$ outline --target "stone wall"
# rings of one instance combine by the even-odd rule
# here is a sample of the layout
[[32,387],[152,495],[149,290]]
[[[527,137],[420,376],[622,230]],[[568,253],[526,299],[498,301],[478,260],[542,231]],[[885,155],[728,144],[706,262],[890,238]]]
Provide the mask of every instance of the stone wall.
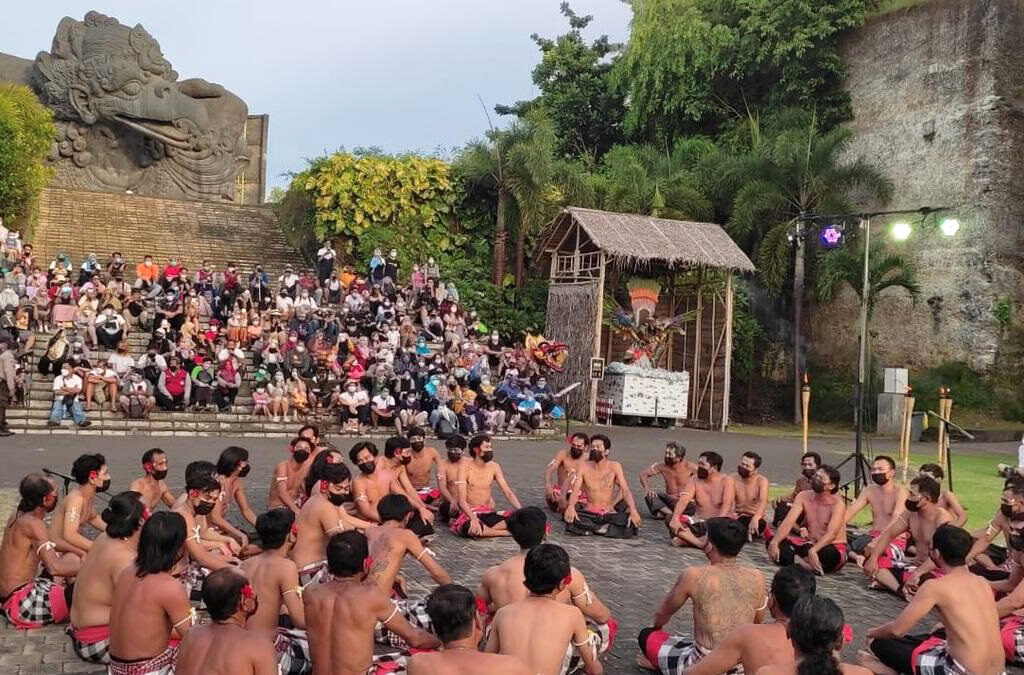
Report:
[[[951,240],[935,230],[917,229],[905,244],[890,246],[908,253],[917,264],[923,293],[915,306],[901,291],[891,290],[880,298],[872,325],[872,348],[880,366],[926,368],[947,361],[964,361],[979,370],[996,366],[1002,337],[993,309],[1005,297],[1018,306],[1023,298],[1021,223],[1024,219],[1024,194],[1020,174],[1024,137],[1024,63],[1019,50],[1024,41],[1024,5],[1018,0],[937,0],[876,18],[847,39],[843,49],[855,116],[851,126],[856,135],[850,155],[867,157],[890,177],[896,187],[889,209],[956,206],[963,229]],[[817,358],[847,363],[857,359],[856,297],[847,290],[835,304],[811,308],[810,347]],[[885,233],[890,221],[875,220],[872,235]]]

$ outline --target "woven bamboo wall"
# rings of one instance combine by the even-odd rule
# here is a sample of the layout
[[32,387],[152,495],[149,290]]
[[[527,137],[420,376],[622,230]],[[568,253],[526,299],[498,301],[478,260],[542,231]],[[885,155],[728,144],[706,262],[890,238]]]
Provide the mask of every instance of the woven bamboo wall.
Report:
[[580,284],[552,284],[549,289],[546,325],[544,335],[549,340],[563,342],[569,346],[569,355],[562,373],[551,373],[549,379],[555,390],[576,382],[584,383],[566,396],[565,405],[567,412],[572,419],[586,419],[589,414],[589,396],[590,390],[589,367],[593,352],[595,321],[599,308],[597,282]]

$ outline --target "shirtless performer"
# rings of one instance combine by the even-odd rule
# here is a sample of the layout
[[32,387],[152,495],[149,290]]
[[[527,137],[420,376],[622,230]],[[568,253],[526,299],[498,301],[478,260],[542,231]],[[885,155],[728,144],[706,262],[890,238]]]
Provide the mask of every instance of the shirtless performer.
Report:
[[[507,520],[509,532],[520,548],[520,553],[485,571],[478,590],[478,596],[487,609],[487,622],[498,609],[527,597],[528,593],[525,583],[524,570],[525,559],[530,550],[543,543],[547,529],[547,519],[543,511],[537,507],[527,506],[514,512]],[[612,617],[609,609],[589,586],[585,577],[576,567],[570,567],[572,580],[557,597],[566,604],[573,604],[583,613],[595,644],[597,653],[600,657],[612,647],[619,625]],[[574,653],[572,666],[578,665],[579,656]]]
[[328,576],[325,581],[307,588],[303,596],[314,675],[365,675],[374,663],[374,627],[380,623],[414,649],[436,649],[440,644],[435,637],[409,624],[389,598],[389,594],[367,579],[371,563],[366,536],[358,532],[346,532],[333,535],[326,545]]
[[[642,630],[639,635],[639,643],[642,654],[637,657],[638,664],[666,675],[674,675],[682,667],[691,667],[708,655],[736,627],[750,623],[761,623],[767,602],[764,578],[756,568],[737,563],[736,558],[747,540],[747,529],[735,519],[716,517],[707,521],[707,543],[704,549],[710,565],[690,566],[684,570],[654,616],[653,626]],[[694,639],[670,635],[662,629],[678,610],[691,598],[693,603]]]
[[[0,543],[0,603],[9,622],[18,629],[34,629],[50,623],[59,623],[68,620],[72,589],[54,582],[53,577],[73,578],[80,569],[81,559],[73,553],[58,554],[47,530],[43,517],[55,510],[57,503],[57,492],[52,482],[38,474],[29,474],[22,479],[19,486],[20,501],[14,514],[8,522]],[[48,575],[40,576],[40,562]]]
[[1005,594],[997,600],[997,610],[1001,620],[1000,625],[1001,640],[1004,647],[1005,659],[1008,664],[1019,666],[1024,665],[1024,559],[1024,522],[1011,522],[1012,531],[1008,539],[1008,547],[1012,564],[1011,574],[1007,580],[992,582],[991,586],[998,596]]
[[300,508],[311,496],[319,491],[318,484],[321,478],[321,473],[328,464],[344,464],[344,454],[332,445],[315,450],[312,457],[307,464],[308,468],[303,471],[302,484],[302,496]]
[[[954,518],[953,524],[959,527],[963,527],[967,523],[968,516],[956,494],[946,488],[940,495],[939,506],[947,510]],[[937,481],[941,487],[944,476],[944,470],[938,464],[930,463],[926,463],[921,466],[919,470],[919,475],[926,475]]]
[[560,597],[571,582],[571,568],[568,555],[561,547],[551,544],[540,544],[527,553],[524,565],[524,582],[529,592],[528,596],[498,609],[493,619],[485,651],[492,654],[502,654],[516,657],[527,663],[531,670],[539,675],[560,675],[566,673],[574,652],[582,659],[584,673],[598,675],[604,672],[600,663],[583,615],[577,607],[565,603]]
[[433,630],[442,643],[441,651],[415,654],[408,659],[407,670],[408,675],[449,675],[454,672],[463,675],[535,675],[524,662],[516,657],[478,652],[478,646],[484,635],[484,620],[477,610],[473,593],[465,587],[453,584],[447,584],[435,589],[427,599],[426,610],[431,620]]
[[790,640],[788,626],[795,604],[804,596],[814,595],[816,588],[815,575],[806,569],[795,564],[778,569],[772,581],[768,601],[768,610],[774,622],[765,624],[750,623],[738,626],[729,632],[712,651],[694,665],[682,671],[682,675],[715,675],[732,671],[739,665],[745,673],[759,673],[762,667],[792,663],[795,658],[793,645]]
[[[669,441],[665,448],[663,462],[653,464],[639,474],[640,480],[645,492],[645,501],[654,518],[660,520],[670,517],[682,491],[690,481],[697,468],[695,464],[685,459],[686,448],[677,442]],[[650,485],[649,479],[659,474],[665,482],[665,492],[659,493]],[[695,504],[691,503],[688,515],[692,515]]]
[[407,436],[411,449],[411,460],[405,467],[410,482],[424,504],[432,510],[436,511],[442,496],[438,488],[431,487],[431,470],[433,469],[439,476],[441,459],[437,449],[432,446],[425,446],[425,433],[420,427],[409,427]]
[[729,477],[734,481],[735,495],[735,509],[738,519],[747,529],[750,541],[756,537],[769,538],[773,535],[765,517],[769,491],[769,480],[758,472],[763,459],[758,453],[751,451],[743,452],[736,473]]
[[[869,556],[863,565],[865,573],[879,586],[907,598],[915,593],[922,582],[939,574],[931,560],[929,543],[938,527],[952,522],[952,515],[937,505],[940,485],[928,477],[919,477],[911,481],[909,493],[905,501],[905,509],[879,536]],[[918,543],[914,561],[887,559],[889,543],[907,533]]]
[[[642,521],[620,463],[608,459],[612,441],[602,434],[596,434],[591,437],[591,448],[588,462],[584,463],[574,480],[563,517],[566,523],[566,534],[589,535],[595,534],[615,538],[630,538],[636,535]],[[577,511],[576,506],[583,491],[587,496],[587,502],[583,509]],[[621,494],[619,501],[615,499],[616,486]]]
[[260,601],[256,611],[248,619],[246,626],[248,630],[261,632],[273,642],[280,670],[284,674],[309,672],[311,668],[297,565],[288,556],[296,541],[295,514],[287,508],[280,507],[271,509],[257,518],[256,528],[263,552],[243,561],[240,566]]
[[413,531],[421,537],[433,534],[432,522],[434,515],[422,502],[409,481],[403,462],[406,455],[412,458],[407,439],[395,440],[401,437],[393,437],[386,440],[391,457],[379,457],[379,452],[374,443],[368,441],[356,443],[350,450],[349,457],[353,464],[359,468],[360,474],[352,480],[352,489],[356,511],[359,518],[372,522],[378,522],[377,503],[382,497],[390,493],[397,494],[405,494],[416,507],[418,516],[412,523]]
[[[422,499],[418,490],[412,483],[408,469],[414,459],[410,440],[403,436],[391,436],[385,442],[383,459],[378,459],[378,468],[384,468],[395,476],[399,489],[395,494],[404,494],[416,510],[417,514],[413,519],[410,528],[421,537],[428,537],[434,534],[432,526],[434,514]],[[429,468],[425,478],[427,487],[429,487]]]
[[182,582],[190,595],[201,590],[202,580],[209,572],[231,564],[240,546],[232,539],[215,531],[210,527],[207,519],[219,501],[221,483],[210,473],[195,469],[191,464],[186,469],[186,491],[171,510],[184,518],[188,532],[185,542],[186,557],[182,559]]
[[76,578],[70,615],[70,631],[72,648],[81,659],[96,663],[109,663],[109,622],[116,582],[121,572],[135,563],[141,528],[149,514],[136,491],[127,491],[115,496],[101,515],[106,525],[106,531],[97,537]]
[[[570,438],[570,446],[568,450],[560,449],[546,467],[544,479],[545,485],[545,498],[549,508],[558,513],[563,513],[567,504],[568,492],[574,482],[576,476],[585,461],[584,454],[590,441],[587,435],[581,432],[576,432]],[[556,476],[557,483],[552,483],[552,476]]]
[[810,489],[811,480],[822,464],[821,456],[815,452],[807,452],[802,455],[800,463],[801,471],[795,482],[793,491],[789,494],[776,499],[773,504],[773,526],[777,529],[788,513],[790,505],[794,502],[797,496],[802,492]]
[[174,673],[178,642],[197,622],[196,612],[190,605],[186,591],[170,572],[182,554],[187,532],[185,519],[176,512],[157,512],[147,520],[141,531],[135,564],[123,570],[116,581],[110,616],[110,661],[107,675],[169,675]]
[[[696,474],[684,488],[667,524],[671,537],[671,545],[703,548],[705,544],[706,520],[716,517],[733,517],[735,507],[736,491],[735,482],[722,472],[723,458],[717,452],[707,451],[699,455]],[[697,504],[693,516],[684,515],[691,500]]]
[[871,671],[860,666],[841,663],[837,655],[844,645],[846,626],[842,611],[836,603],[827,597],[808,595],[798,601],[795,606],[789,624],[793,657],[790,661],[765,667],[757,671],[758,675],[801,675],[805,674],[870,675]]
[[85,454],[78,457],[72,465],[71,475],[80,486],[70,491],[53,515],[49,530],[49,537],[56,545],[58,551],[75,553],[81,557],[91,549],[92,541],[81,534],[81,528],[87,523],[102,533],[105,525],[94,507],[95,494],[108,491],[111,480],[104,456],[100,454]]
[[438,465],[437,474],[438,489],[441,494],[441,500],[438,506],[438,513],[443,520],[449,521],[458,515],[458,500],[456,486],[460,466],[472,462],[469,458],[465,457],[466,439],[460,435],[454,435],[445,440],[446,456]]
[[460,512],[450,525],[451,531],[457,535],[470,538],[508,536],[509,534],[505,520],[510,515],[509,511],[497,512],[491,489],[496,482],[508,502],[516,509],[522,508],[520,501],[506,481],[500,465],[493,460],[494,452],[490,437],[480,433],[469,441],[470,460],[460,464],[455,485]]
[[[966,565],[966,558],[971,548],[971,535],[961,528],[947,524],[936,529],[930,547],[930,560],[941,573],[938,577],[922,585],[908,605],[894,620],[868,632],[870,652],[861,651],[861,663],[875,673],[886,674],[899,672],[992,675],[1004,672],[1004,652],[1000,638],[998,614],[993,594],[986,581],[970,572]],[[944,635],[906,636],[907,632],[932,611],[936,611],[944,628]]]
[[321,577],[326,566],[325,552],[328,539],[334,534],[350,530],[364,530],[373,524],[350,515],[343,506],[352,500],[352,483],[350,471],[344,464],[326,464],[321,472],[321,478],[316,485],[316,490],[304,504],[296,521],[297,537],[291,556],[298,567],[299,581],[304,588]]
[[244,574],[233,568],[224,568],[210,574],[206,580],[202,592],[203,600],[213,622],[191,629],[180,644],[175,671],[176,675],[278,675],[277,658],[272,642],[264,632],[250,629],[249,622],[259,607],[260,597]]
[[[845,502],[837,494],[841,479],[839,472],[829,465],[821,465],[811,482],[811,489],[800,493],[768,545],[768,554],[773,561],[783,566],[796,562],[819,575],[840,571],[846,560],[847,552],[845,521]],[[808,535],[807,538],[790,535],[802,515]]]
[[289,459],[279,462],[275,467],[267,501],[268,509],[283,507],[292,510],[295,514],[299,513],[302,494],[302,478],[310,463],[313,446],[309,440],[300,436],[293,439],[288,447]]
[[[869,533],[855,538],[850,543],[849,558],[861,566],[873,547],[873,542],[903,513],[907,492],[904,487],[893,480],[896,466],[894,460],[890,456],[880,455],[874,459],[870,476],[873,484],[866,487],[852,504],[847,508],[846,517],[847,526],[865,506],[870,506],[872,521]],[[906,545],[906,537],[900,536],[892,541],[886,551],[880,554],[881,567],[889,567],[892,560],[903,561]]]
[[140,493],[140,500],[147,509],[153,512],[161,501],[169,508],[175,504],[175,497],[168,487],[165,480],[168,473],[168,462],[166,453],[159,448],[152,448],[142,455],[142,464],[145,474],[141,477],[132,481],[128,490]]
[[251,525],[255,525],[256,515],[249,505],[244,489],[244,478],[250,473],[249,454],[247,450],[238,446],[229,446],[221,454],[217,462],[217,477],[222,487],[217,505],[209,517],[211,524],[224,534],[238,541],[243,549],[249,545],[248,536],[229,522],[226,514],[232,502],[237,504],[244,519]]
[[1008,556],[1002,565],[997,565],[986,553],[990,545],[1001,534],[1007,541],[1015,525],[1019,527],[1024,520],[1024,478],[1013,477],[1005,482],[999,508],[984,529],[974,533],[975,541],[968,555],[968,565],[972,566],[975,572],[991,580],[1004,579],[1009,576],[1013,564]]

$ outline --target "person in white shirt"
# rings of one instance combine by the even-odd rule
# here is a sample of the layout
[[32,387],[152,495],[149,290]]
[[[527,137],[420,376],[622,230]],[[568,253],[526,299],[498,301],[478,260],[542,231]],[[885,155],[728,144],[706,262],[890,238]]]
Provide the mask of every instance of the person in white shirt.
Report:
[[377,395],[373,397],[371,404],[371,417],[374,430],[378,429],[382,421],[386,426],[390,426],[393,422],[395,411],[396,401],[387,388],[383,388]]
[[336,252],[332,247],[330,242],[324,242],[323,246],[317,251],[317,259],[318,275],[321,285],[329,277],[333,271],[336,256]]
[[117,412],[119,378],[117,374],[108,364],[108,359],[101,359],[88,372],[85,377],[85,384],[84,395],[85,403],[84,410],[89,411],[94,400],[100,407],[109,402],[111,412]]
[[386,331],[385,335],[387,343],[391,346],[392,351],[396,351],[399,347],[401,342],[401,336],[400,332],[395,324],[390,324],[386,327]]
[[279,277],[279,283],[281,287],[285,289],[290,297],[294,299],[296,295],[296,285],[300,277],[295,273],[290,265],[285,268],[285,273]]
[[115,312],[112,306],[107,304],[89,327],[90,336],[93,344],[100,345],[107,349],[114,349],[121,342],[127,331],[127,323],[123,316]]
[[308,290],[303,289],[300,293],[298,298],[294,302],[293,309],[297,318],[303,320],[317,309],[317,303],[310,295]]
[[294,301],[286,289],[282,287],[277,297],[275,306],[277,310],[281,315],[283,320],[286,321],[291,317]]
[[364,299],[355,286],[353,285],[352,289],[345,299],[345,305],[349,312],[358,312],[362,307],[364,303]]
[[108,363],[117,375],[119,379],[123,379],[136,365],[135,359],[129,354],[129,344],[125,339],[117,345],[117,351],[109,356]]
[[65,410],[70,413],[75,424],[81,428],[88,427],[91,423],[87,420],[79,398],[83,387],[82,378],[74,373],[70,364],[66,363],[62,366],[62,372],[54,379],[52,389],[54,393],[54,399],[53,404],[47,425],[53,427],[60,426]]
[[357,420],[359,433],[363,433],[365,425],[370,421],[369,397],[367,391],[362,388],[358,382],[349,380],[346,385],[346,390],[340,395],[340,415],[342,426],[347,426],[352,419]]

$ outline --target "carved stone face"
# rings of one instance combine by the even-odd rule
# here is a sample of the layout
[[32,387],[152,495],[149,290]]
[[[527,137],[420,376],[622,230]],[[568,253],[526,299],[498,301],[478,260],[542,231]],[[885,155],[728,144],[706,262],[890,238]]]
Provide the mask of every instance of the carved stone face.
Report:
[[249,160],[243,135],[248,111],[243,101],[220,86],[197,78],[177,82],[177,74],[162,54],[158,43],[140,25],[130,28],[97,12],[89,12],[81,22],[65,17],[58,27],[51,52],[38,54],[34,68],[35,85],[43,101],[55,110],[59,131],[51,156],[53,161],[70,160],[58,172],[75,186],[137,190],[196,198],[233,198],[235,177]]

